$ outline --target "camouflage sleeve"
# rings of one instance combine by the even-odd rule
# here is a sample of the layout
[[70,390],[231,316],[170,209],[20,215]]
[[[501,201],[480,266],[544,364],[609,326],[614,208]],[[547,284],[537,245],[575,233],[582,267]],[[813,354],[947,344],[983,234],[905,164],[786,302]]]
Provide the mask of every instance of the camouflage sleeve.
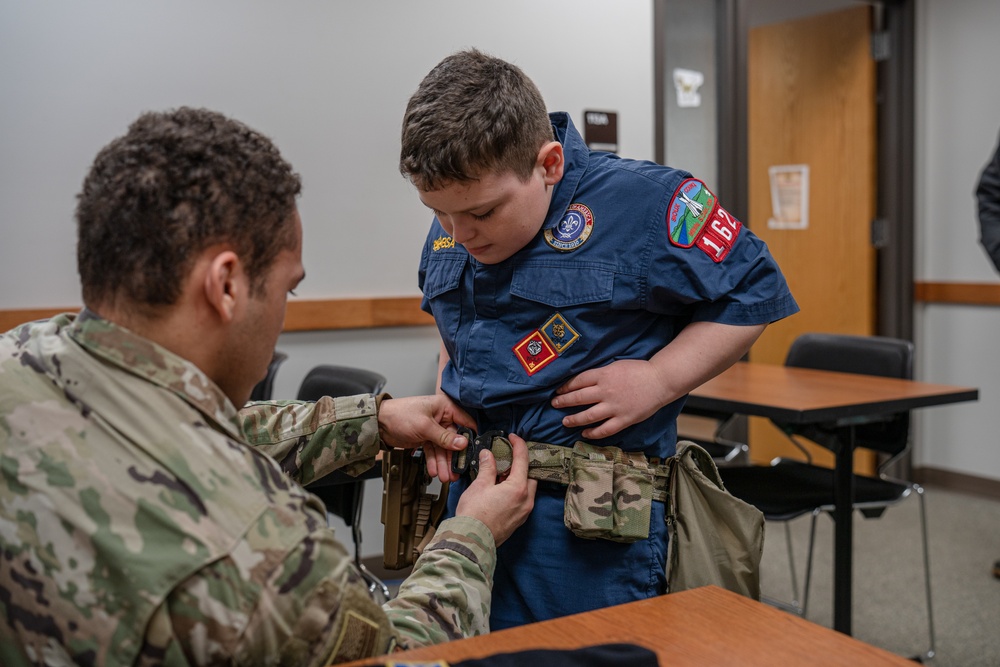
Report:
[[381,444],[378,431],[376,398],[369,394],[347,397],[325,397],[316,402],[286,401],[273,401],[250,403],[239,411],[240,427],[248,443],[276,460],[285,472],[304,485],[339,469],[351,475],[358,475],[372,467]]
[[[240,665],[277,664],[324,665],[386,654],[396,647],[413,648],[488,632],[491,581],[496,559],[492,533],[476,519],[460,517],[446,521],[392,601],[380,608],[372,599],[346,551],[323,525],[320,513],[287,506],[267,512],[228,556],[201,569],[170,593],[149,624],[139,664],[211,664],[222,661]],[[311,498],[301,494],[299,500],[314,509]]]
[[495,542],[491,531],[478,520],[467,517],[454,517],[442,523],[434,538],[414,565],[413,572],[402,584],[396,597],[383,606],[394,629],[400,646],[407,649],[488,633],[492,583],[496,560]]
[[174,664],[169,658],[184,658],[175,664],[209,664],[224,663],[240,665],[281,664],[308,666],[353,660],[386,653],[395,645],[394,633],[384,611],[370,597],[367,587],[344,548],[336,541],[312,495],[299,492],[265,512],[229,554],[192,574],[183,584],[172,591],[149,625],[141,663]]

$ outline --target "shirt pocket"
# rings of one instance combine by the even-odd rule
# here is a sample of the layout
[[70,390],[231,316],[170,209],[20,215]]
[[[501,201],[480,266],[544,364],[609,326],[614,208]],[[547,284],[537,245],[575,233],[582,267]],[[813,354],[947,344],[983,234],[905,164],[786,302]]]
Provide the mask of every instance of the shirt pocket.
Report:
[[[510,319],[514,324],[508,343],[508,379],[513,383],[537,386],[558,386],[568,377],[584,369],[588,348],[599,334],[600,323],[611,311],[616,272],[605,268],[533,265],[514,268],[510,289],[513,305]],[[520,345],[520,353],[514,348],[537,331],[543,341],[536,346]],[[557,339],[552,335],[555,330],[564,337]],[[557,316],[558,329],[553,328],[553,319]]]
[[442,337],[449,346],[453,344],[460,326],[462,309],[461,298],[461,287],[463,272],[467,264],[468,259],[466,255],[453,254],[436,257],[428,263],[424,279],[423,290],[425,301],[429,306]]

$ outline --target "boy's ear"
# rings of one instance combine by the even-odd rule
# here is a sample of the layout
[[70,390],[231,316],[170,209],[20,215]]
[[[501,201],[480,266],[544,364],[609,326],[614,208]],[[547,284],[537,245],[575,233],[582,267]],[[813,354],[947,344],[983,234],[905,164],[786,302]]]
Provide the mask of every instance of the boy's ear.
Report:
[[550,141],[543,145],[538,154],[537,163],[543,170],[546,185],[554,185],[560,181],[564,172],[564,156],[563,147],[561,143],[557,141]]

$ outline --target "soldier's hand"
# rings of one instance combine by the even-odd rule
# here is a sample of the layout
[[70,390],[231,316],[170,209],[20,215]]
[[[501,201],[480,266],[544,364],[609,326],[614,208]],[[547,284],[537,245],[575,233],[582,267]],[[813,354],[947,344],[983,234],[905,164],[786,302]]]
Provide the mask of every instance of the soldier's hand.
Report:
[[456,509],[456,515],[473,517],[483,522],[493,533],[497,547],[506,540],[525,520],[533,507],[537,481],[528,479],[528,453],[525,441],[512,433],[508,437],[513,449],[512,465],[507,477],[498,483],[495,459],[489,450],[480,451],[479,471],[475,479],[461,496]]
[[403,448],[423,447],[429,474],[444,481],[453,481],[458,476],[453,476],[450,465],[452,451],[464,449],[468,444],[468,439],[456,433],[456,426],[460,425],[475,429],[476,423],[470,416],[447,397],[443,395],[396,398],[383,400],[378,415],[380,438],[389,446]]

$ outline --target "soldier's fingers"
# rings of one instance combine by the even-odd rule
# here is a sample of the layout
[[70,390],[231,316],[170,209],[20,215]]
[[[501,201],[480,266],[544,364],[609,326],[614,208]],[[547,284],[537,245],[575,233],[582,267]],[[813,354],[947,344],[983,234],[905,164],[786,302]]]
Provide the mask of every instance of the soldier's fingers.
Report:
[[438,474],[436,476],[443,482],[447,482],[454,481],[455,476],[451,469],[451,462],[452,454],[451,450],[445,450],[437,449],[435,453],[437,461]]
[[436,438],[432,440],[440,448],[451,450],[460,450],[468,447],[468,441],[466,437],[452,430],[437,427],[438,430]]
[[510,475],[517,479],[523,479],[527,477],[528,467],[528,452],[526,443],[522,438],[517,435],[512,433],[507,437],[512,446],[512,463],[510,471]]
[[479,483],[486,484],[495,484],[497,472],[495,458],[490,450],[482,449],[479,455],[479,471],[473,484]]

